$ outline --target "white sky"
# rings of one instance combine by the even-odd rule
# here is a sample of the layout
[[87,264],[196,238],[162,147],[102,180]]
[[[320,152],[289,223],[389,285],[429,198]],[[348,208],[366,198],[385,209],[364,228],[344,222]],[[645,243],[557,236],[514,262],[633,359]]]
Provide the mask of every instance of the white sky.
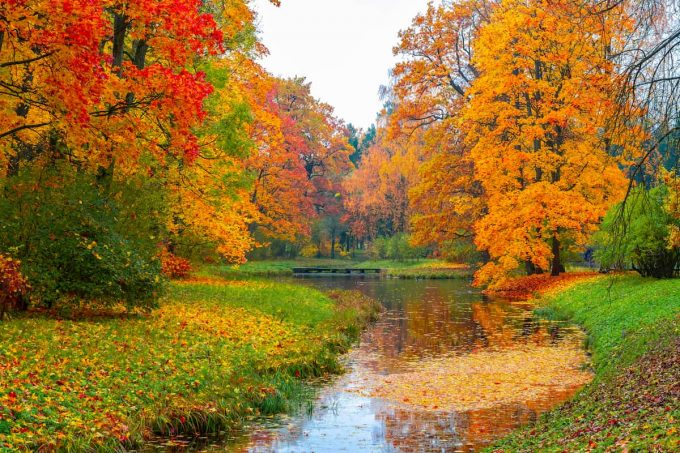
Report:
[[262,63],[274,75],[286,77],[305,76],[311,83],[314,96],[335,107],[337,116],[359,127],[365,128],[375,121],[376,115],[382,106],[378,93],[379,87],[388,83],[388,72],[396,61],[391,49],[398,44],[398,31],[409,26],[413,17],[426,9],[428,0],[282,0],[281,8],[274,7],[266,0],[251,0],[259,16],[258,22],[262,40],[271,53]]

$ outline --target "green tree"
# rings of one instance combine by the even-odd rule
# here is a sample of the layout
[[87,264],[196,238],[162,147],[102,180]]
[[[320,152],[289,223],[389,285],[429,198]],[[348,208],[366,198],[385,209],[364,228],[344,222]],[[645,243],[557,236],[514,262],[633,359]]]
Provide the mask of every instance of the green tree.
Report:
[[601,231],[595,237],[597,250],[595,256],[604,268],[627,268],[630,264],[641,276],[659,278],[671,278],[677,275],[677,269],[680,264],[680,248],[668,246],[671,226],[678,223],[665,209],[665,203],[668,196],[668,188],[663,185],[647,191],[642,187],[635,188],[625,202],[610,209],[603,222]]
[[347,127],[349,135],[348,140],[354,151],[350,156],[351,161],[355,167],[358,167],[363,155],[376,142],[377,136],[377,130],[375,125],[373,124],[364,132],[362,129],[358,129],[350,123]]
[[5,179],[0,189],[4,195],[0,200],[0,252],[22,260],[22,270],[31,285],[33,299],[51,307],[56,303],[73,307],[85,303],[104,305],[126,304],[130,308],[148,309],[155,307],[162,288],[161,267],[157,255],[159,241],[163,238],[164,212],[164,190],[141,178],[132,178],[125,182],[114,180],[105,188],[100,185],[95,175],[79,170],[64,162],[57,161],[50,167],[22,170],[17,176]]

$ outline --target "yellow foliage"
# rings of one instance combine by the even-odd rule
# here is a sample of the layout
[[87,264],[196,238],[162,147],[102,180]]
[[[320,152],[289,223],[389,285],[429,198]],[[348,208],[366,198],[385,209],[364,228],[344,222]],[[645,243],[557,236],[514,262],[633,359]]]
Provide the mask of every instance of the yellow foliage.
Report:
[[301,250],[300,254],[302,257],[311,258],[315,257],[319,255],[319,249],[316,245],[312,244],[308,244]]
[[604,49],[616,45],[616,39],[625,28],[618,9],[602,17],[589,16],[582,5],[566,0],[547,3],[542,0],[504,0],[494,11],[488,23],[482,27],[474,45],[475,53],[473,62],[481,73],[469,90],[470,100],[462,116],[461,126],[468,131],[467,138],[476,176],[486,195],[486,214],[475,223],[476,243],[479,249],[487,251],[492,259],[477,275],[477,284],[497,283],[526,262],[540,269],[559,269],[559,252],[566,242],[582,247],[596,229],[608,208],[622,198],[626,179],[619,166],[624,161],[609,151],[619,144],[627,155],[636,138],[612,133],[608,122],[618,106],[615,98],[618,81]]
[[556,346],[527,346],[523,348],[480,352],[467,355],[432,358],[419,363],[416,370],[388,376],[371,376],[370,380],[374,383],[370,395],[428,410],[447,411],[465,411],[496,407],[502,404],[534,402],[549,398],[553,392],[574,391],[591,381],[592,374],[581,369],[587,357],[578,343]]

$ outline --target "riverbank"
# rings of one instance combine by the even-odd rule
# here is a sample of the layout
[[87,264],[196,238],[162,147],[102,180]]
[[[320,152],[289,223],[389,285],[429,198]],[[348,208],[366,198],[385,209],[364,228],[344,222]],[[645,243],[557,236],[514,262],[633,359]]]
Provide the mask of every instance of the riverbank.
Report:
[[193,434],[233,428],[248,418],[291,410],[300,402],[307,380],[342,371],[337,356],[348,349],[368,322],[375,317],[379,308],[375,302],[357,293],[335,292],[325,295],[311,288],[277,283],[213,279],[173,283],[160,309],[149,315],[129,315],[122,312],[76,320],[60,319],[35,314],[17,317],[0,325],[0,449],[58,449],[111,451],[138,445],[153,435]]
[[539,313],[548,318],[569,320],[582,326],[588,332],[588,347],[592,354],[592,365],[596,375],[595,380],[576,396],[574,400],[543,416],[534,424],[518,430],[489,449],[499,452],[534,451],[673,451],[680,449],[680,433],[678,429],[680,412],[680,280],[648,280],[633,276],[614,276],[588,281],[566,290],[551,291],[540,300]]
[[374,268],[383,269],[384,275],[390,278],[417,279],[441,279],[472,278],[473,271],[466,265],[431,259],[396,261],[398,260],[369,260],[327,259],[302,258],[291,260],[276,260],[252,261],[238,267],[226,266],[214,266],[207,268],[207,272],[230,278],[279,277],[293,276],[293,268],[300,267],[317,267],[346,269],[347,268]]

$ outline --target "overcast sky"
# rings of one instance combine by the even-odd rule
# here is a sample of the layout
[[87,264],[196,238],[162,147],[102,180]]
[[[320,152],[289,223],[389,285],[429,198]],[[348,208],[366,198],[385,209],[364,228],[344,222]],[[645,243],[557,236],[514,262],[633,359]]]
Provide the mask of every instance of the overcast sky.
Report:
[[314,96],[335,107],[337,116],[360,127],[365,128],[375,121],[376,114],[382,106],[378,93],[379,86],[388,83],[388,71],[396,61],[391,49],[398,43],[398,31],[409,26],[413,17],[427,8],[427,0],[282,0],[282,7],[274,7],[266,0],[252,0],[259,15],[258,23],[263,43],[268,47],[270,54],[262,63],[274,75],[287,77],[304,76],[311,82]]

